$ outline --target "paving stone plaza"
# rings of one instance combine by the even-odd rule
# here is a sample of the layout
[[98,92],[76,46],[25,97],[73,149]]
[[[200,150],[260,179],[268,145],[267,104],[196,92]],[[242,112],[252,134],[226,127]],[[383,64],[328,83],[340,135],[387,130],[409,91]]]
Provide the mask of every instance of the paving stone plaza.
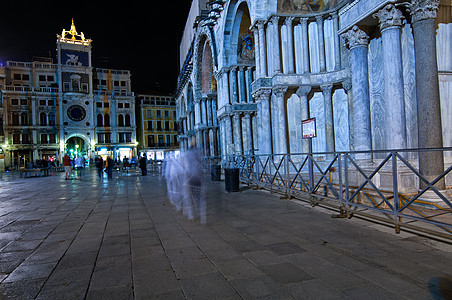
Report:
[[240,193],[225,193],[224,182],[211,182],[206,177],[207,225],[188,220],[174,209],[168,200],[165,183],[159,172],[155,171],[144,177],[134,172],[127,174],[114,173],[113,179],[98,179],[93,170],[85,172],[83,180],[64,180],[64,173],[46,177],[20,179],[17,174],[3,175],[0,183],[0,299],[292,299],[450,299],[450,284],[452,277],[452,245],[404,232],[396,236],[392,229],[355,218],[350,220],[331,218],[334,212],[312,207],[302,202],[282,200],[276,195],[242,186]]

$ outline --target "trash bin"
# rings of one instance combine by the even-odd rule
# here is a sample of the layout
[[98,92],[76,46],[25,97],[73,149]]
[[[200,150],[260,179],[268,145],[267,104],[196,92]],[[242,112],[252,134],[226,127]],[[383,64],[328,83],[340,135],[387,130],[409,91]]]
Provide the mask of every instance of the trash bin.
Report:
[[225,190],[228,192],[239,192],[239,169],[237,168],[226,168],[224,169],[225,173]]
[[212,165],[211,168],[211,181],[220,181],[221,179],[221,165]]

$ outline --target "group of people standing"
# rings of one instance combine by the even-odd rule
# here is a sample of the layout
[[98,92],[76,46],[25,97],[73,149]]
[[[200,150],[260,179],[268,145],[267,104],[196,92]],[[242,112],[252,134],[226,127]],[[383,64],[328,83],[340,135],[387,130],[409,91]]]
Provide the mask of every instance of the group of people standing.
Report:
[[[111,157],[112,156],[107,156],[107,157],[104,162],[102,156],[97,156],[95,160],[95,165],[97,169],[99,178],[103,178],[103,171],[107,172],[107,176],[110,180],[112,178],[113,170],[115,163]],[[147,175],[147,161],[145,156],[144,156],[140,158],[139,162],[139,166],[141,170],[142,174],[140,175],[144,176]],[[124,172],[128,172],[129,165],[129,161],[125,156],[122,162],[122,171]]]
[[84,176],[83,175],[84,168],[86,164],[86,159],[82,156],[77,156],[76,158],[72,159],[70,158],[68,154],[66,154],[63,158],[63,163],[65,171],[65,180],[73,179],[72,178],[72,170],[73,168],[76,172],[76,176],[79,180],[80,179]]
[[203,175],[200,152],[194,147],[177,157],[173,154],[171,154],[165,159],[162,172],[166,180],[169,200],[175,206],[177,211],[181,211],[190,220],[194,220],[199,219],[201,223],[206,224],[206,210],[207,208],[205,196],[205,191],[203,185]]

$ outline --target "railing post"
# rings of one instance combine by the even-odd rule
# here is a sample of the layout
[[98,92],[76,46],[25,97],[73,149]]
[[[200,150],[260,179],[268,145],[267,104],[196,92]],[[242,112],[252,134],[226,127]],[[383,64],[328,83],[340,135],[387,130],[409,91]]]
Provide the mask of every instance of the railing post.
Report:
[[290,199],[289,184],[290,180],[289,169],[289,154],[285,154],[283,157],[284,161],[285,175],[285,184],[284,182],[285,188],[285,195],[287,199]]
[[392,150],[391,154],[392,158],[392,166],[393,186],[393,190],[394,196],[393,194],[394,204],[394,209],[393,214],[395,229],[395,231],[398,235],[400,232],[400,220],[398,214],[399,216],[399,204],[398,183],[398,178],[397,170],[398,172],[397,163],[397,159],[396,152]]
[[346,206],[346,210],[347,218],[351,218],[350,207],[350,202],[349,185],[348,166],[348,158],[349,157],[345,156],[344,163],[344,170],[345,188],[345,192],[346,200],[345,198]]

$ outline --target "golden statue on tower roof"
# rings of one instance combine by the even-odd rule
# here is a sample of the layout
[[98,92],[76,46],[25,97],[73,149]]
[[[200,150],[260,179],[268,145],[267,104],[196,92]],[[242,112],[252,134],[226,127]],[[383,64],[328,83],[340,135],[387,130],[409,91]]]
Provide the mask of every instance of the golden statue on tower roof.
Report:
[[59,42],[63,42],[67,43],[78,44],[89,45],[92,40],[90,39],[85,39],[84,33],[82,31],[79,35],[78,33],[75,26],[73,18],[72,17],[72,22],[71,27],[69,31],[64,30],[63,28],[61,35],[57,35],[58,39]]

